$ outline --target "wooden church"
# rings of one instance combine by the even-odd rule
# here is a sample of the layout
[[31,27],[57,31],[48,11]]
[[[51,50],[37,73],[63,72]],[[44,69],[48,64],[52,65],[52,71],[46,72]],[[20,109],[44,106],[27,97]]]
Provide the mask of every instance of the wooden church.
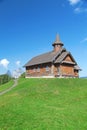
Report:
[[79,77],[79,72],[81,69],[79,67],[77,63],[73,57],[71,53],[64,48],[63,47],[64,44],[61,41],[59,37],[59,35],[57,35],[56,38],[55,42],[52,44],[53,48],[53,50],[49,52],[42,54],[32,58],[31,60],[27,62],[24,66],[26,69],[26,78],[31,77]]

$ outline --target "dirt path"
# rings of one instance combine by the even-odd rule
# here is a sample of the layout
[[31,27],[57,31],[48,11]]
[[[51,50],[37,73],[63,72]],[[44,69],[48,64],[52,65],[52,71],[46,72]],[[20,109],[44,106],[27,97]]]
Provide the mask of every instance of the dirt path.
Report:
[[16,78],[14,81],[14,84],[9,88],[4,91],[0,92],[0,95],[2,95],[8,92],[13,89],[13,88],[17,86],[18,82]]

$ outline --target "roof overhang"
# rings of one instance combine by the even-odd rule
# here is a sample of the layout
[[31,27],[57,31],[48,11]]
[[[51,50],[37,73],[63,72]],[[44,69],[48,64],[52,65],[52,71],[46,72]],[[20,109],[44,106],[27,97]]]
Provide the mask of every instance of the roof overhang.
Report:
[[75,67],[74,65],[74,70],[77,70],[82,71],[82,70],[77,64]]
[[67,64],[75,65],[75,63],[70,61],[63,61],[60,63],[64,64],[62,63]]

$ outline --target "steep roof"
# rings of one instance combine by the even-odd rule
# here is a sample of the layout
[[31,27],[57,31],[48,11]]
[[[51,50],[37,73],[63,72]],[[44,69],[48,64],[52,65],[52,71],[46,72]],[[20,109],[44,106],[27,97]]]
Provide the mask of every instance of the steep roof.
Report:
[[30,66],[39,64],[46,63],[53,62],[56,56],[60,54],[64,49],[59,50],[61,51],[55,52],[53,51],[42,54],[37,56],[33,58],[24,65],[24,68],[26,66]]
[[[55,63],[62,63],[73,64],[77,64],[70,52],[66,51],[63,51],[60,56],[56,59]],[[64,59],[68,54],[72,59],[72,61],[63,61]]]
[[[61,48],[58,52],[53,51],[46,53],[45,53],[41,55],[39,55],[33,58],[24,65],[24,67],[36,65],[46,63],[54,63],[52,62],[57,63],[61,63],[65,57],[69,54],[72,56],[65,48]],[[76,64],[76,63],[73,57],[71,58],[73,58],[73,62],[72,63],[70,62],[69,64]]]
[[60,63],[67,55],[68,54],[70,53],[66,51],[62,52],[62,53],[57,59],[55,62],[56,63]]

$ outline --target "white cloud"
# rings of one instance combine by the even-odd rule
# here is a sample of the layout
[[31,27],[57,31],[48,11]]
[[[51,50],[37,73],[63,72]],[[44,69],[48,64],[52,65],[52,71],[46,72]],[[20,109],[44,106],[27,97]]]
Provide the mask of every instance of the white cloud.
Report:
[[82,12],[86,13],[87,12],[87,8],[82,8],[78,7],[74,9],[74,12],[77,13],[84,13]]
[[20,63],[20,61],[16,61],[16,65],[19,66],[20,66],[21,61]]
[[87,42],[87,37],[85,38],[80,42],[82,43]]
[[0,61],[0,65],[6,68],[8,68],[8,66],[10,62],[6,59],[3,59]]
[[76,13],[86,13],[87,11],[87,1],[85,0],[68,0],[69,3],[71,3],[69,4],[73,6],[75,14]]
[[73,5],[77,4],[82,0],[68,0],[71,5]]
[[78,7],[74,9],[74,12],[78,13],[82,12],[82,9]]

